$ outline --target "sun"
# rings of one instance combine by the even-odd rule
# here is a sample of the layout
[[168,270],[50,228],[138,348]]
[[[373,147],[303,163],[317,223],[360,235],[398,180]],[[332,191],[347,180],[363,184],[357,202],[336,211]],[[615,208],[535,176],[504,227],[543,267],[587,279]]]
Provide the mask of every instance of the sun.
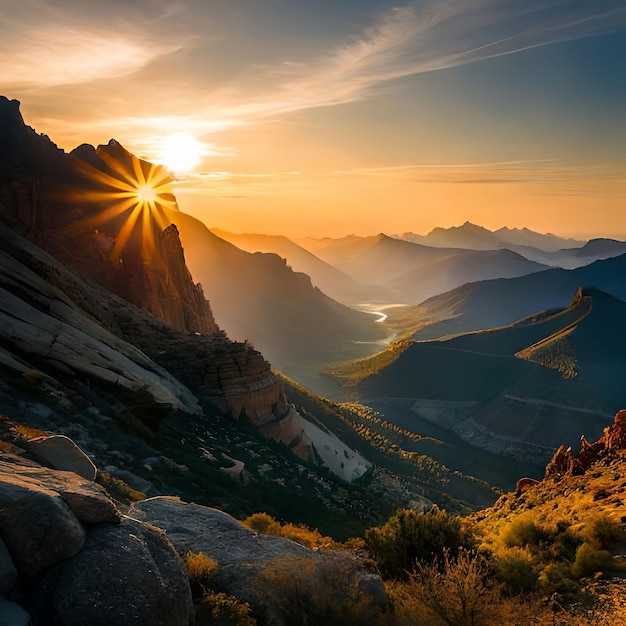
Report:
[[189,135],[182,133],[174,133],[164,138],[161,145],[160,162],[173,172],[180,173],[191,171],[200,163],[204,150],[204,145]]

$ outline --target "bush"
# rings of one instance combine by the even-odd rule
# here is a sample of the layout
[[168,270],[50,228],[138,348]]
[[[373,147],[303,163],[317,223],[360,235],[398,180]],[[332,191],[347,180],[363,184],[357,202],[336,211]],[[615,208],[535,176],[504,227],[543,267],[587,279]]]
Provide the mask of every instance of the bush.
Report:
[[576,558],[571,568],[572,575],[576,578],[582,578],[604,570],[612,564],[612,557],[610,552],[595,547],[589,543],[585,542],[580,545],[576,551]]
[[511,590],[515,592],[528,592],[532,591],[537,587],[538,577],[533,561],[533,556],[527,549],[515,547],[505,551],[496,557],[495,562],[495,568],[498,578]]
[[327,626],[345,626],[349,624],[375,624],[381,611],[362,584],[363,569],[356,559],[345,554],[330,553],[314,560],[298,557],[287,557],[276,559],[264,568],[257,584],[257,594],[262,604],[275,614],[277,623],[322,625]]
[[212,625],[219,626],[255,626],[257,622],[252,616],[249,603],[240,601],[236,597],[223,593],[207,592],[200,603],[197,604],[195,616],[195,622],[196,626]]
[[626,540],[626,534],[624,525],[617,521],[606,516],[603,516],[589,520],[580,533],[583,540],[592,545],[600,549],[608,549],[612,547],[616,544]]
[[196,599],[203,598],[211,586],[216,575],[218,566],[217,562],[203,553],[198,553],[188,552],[185,556],[185,561],[193,597]]
[[335,542],[329,537],[322,536],[320,532],[316,529],[311,529],[303,524],[293,524],[289,523],[282,525],[267,513],[256,513],[245,519],[242,523],[249,528],[259,533],[283,537],[312,549],[328,548]]
[[459,517],[450,515],[434,506],[427,512],[418,512],[408,509],[400,509],[382,526],[369,529],[365,534],[366,546],[371,556],[377,563],[382,575],[387,578],[405,578],[414,567],[416,562],[428,560],[442,553],[445,548],[453,555],[462,547],[471,547],[471,540],[463,528]]
[[520,519],[512,522],[505,531],[503,537],[503,542],[505,546],[509,547],[540,546],[549,542],[552,537],[548,531],[531,520],[524,519]]
[[415,598],[450,626],[489,623],[486,615],[493,603],[494,587],[489,581],[489,567],[484,557],[475,553],[463,549],[459,550],[456,560],[450,557],[449,551],[445,549],[441,558],[436,558],[431,564],[417,563],[415,571],[409,578],[411,589]]

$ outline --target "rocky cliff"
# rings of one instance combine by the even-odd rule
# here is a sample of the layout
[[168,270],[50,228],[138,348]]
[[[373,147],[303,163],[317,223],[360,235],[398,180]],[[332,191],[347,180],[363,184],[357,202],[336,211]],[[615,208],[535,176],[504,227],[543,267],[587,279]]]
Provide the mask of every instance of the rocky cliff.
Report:
[[217,330],[210,307],[199,285],[195,285],[187,268],[177,229],[161,218],[158,202],[176,205],[166,188],[168,178],[163,170],[137,158],[113,140],[106,146],[93,147],[84,145],[68,154],[58,149],[47,136],[38,134],[24,123],[19,110],[19,102],[0,97],[0,216],[6,222],[68,266],[91,278],[111,291],[158,317],[175,328],[188,332],[211,333]]
[[[20,314],[6,310],[1,336],[13,357],[56,377],[60,367],[65,375],[85,377],[94,383],[112,385],[158,405],[193,411],[198,410],[197,395],[210,401],[235,418],[245,415],[253,422],[267,421],[287,408],[281,388],[262,355],[246,343],[233,343],[220,331],[200,285],[194,283],[186,265],[177,227],[164,217],[163,207],[178,208],[168,188],[169,179],[163,169],[135,157],[114,140],[97,148],[83,144],[69,155],[58,149],[46,135],[39,135],[23,122],[18,103],[0,96],[0,219],[30,241],[31,245],[6,229],[3,233],[6,255],[2,260],[3,286],[20,311],[38,301],[30,317],[30,328],[15,331]],[[91,331],[101,335],[104,329],[123,341],[126,347],[110,338],[108,351],[94,347],[89,357]],[[70,321],[58,312],[69,306],[73,313]],[[137,306],[166,324],[161,324],[126,303]],[[169,376],[168,393],[156,389]],[[159,365],[168,371],[154,375]],[[186,391],[171,391],[176,387],[187,387]],[[45,332],[33,332],[34,324]],[[146,370],[145,356],[152,362]],[[119,362],[117,350],[124,356]]]

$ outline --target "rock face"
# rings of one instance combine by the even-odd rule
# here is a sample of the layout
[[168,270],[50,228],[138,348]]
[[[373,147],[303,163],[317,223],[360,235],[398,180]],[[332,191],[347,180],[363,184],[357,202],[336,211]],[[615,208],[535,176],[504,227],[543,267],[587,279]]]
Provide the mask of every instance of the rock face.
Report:
[[581,441],[581,450],[576,454],[572,454],[571,449],[560,446],[547,466],[545,473],[545,478],[559,480],[564,477],[583,474],[597,460],[610,456],[612,453],[626,449],[626,410],[620,410],[616,415],[613,423],[605,428],[603,436],[594,443],[589,443],[583,434]]
[[[70,155],[60,150],[45,136],[25,125],[19,111],[19,102],[0,98],[0,216],[67,265],[84,273],[113,292],[162,319],[175,328],[188,332],[212,333],[217,330],[210,307],[198,285],[194,285],[186,265],[177,229],[164,221],[155,202],[142,202],[139,197],[133,198],[133,188],[162,186],[169,181],[163,169],[138,159],[115,141],[96,149],[84,145]],[[161,200],[175,206],[169,195]]]
[[[344,579],[335,583],[349,596],[349,589],[356,585],[373,605],[382,606],[386,600],[384,589],[379,578],[368,572],[357,562],[347,555],[318,553],[284,538],[258,534],[244,527],[233,518],[224,512],[194,504],[187,504],[175,499],[159,497],[135,503],[128,514],[163,529],[179,553],[202,552],[219,563],[216,585],[226,592],[249,602],[256,613],[272,624],[283,624],[277,598],[281,597],[280,584],[289,586],[289,576],[275,583],[276,587],[269,596],[263,586],[264,570],[287,563],[300,563],[303,568],[326,568],[335,571],[340,566],[345,573]],[[316,577],[311,575],[311,579],[303,581],[303,593],[307,593],[307,585],[314,585]]]
[[[162,532],[126,517],[120,525],[102,524],[89,530],[84,548],[75,556],[59,564],[45,575],[35,592],[35,605],[40,623],[68,626],[109,626],[113,624],[124,626],[188,626],[193,612],[192,598],[185,565]],[[54,621],[49,621],[52,614]]]
[[0,255],[0,336],[5,346],[18,357],[25,371],[42,369],[54,377],[68,374],[73,378],[86,378],[131,397],[134,404],[148,403],[152,405],[194,412],[198,410],[196,398],[175,378],[158,366],[136,347],[116,336],[94,320],[80,305],[106,316],[108,310],[124,310],[123,301],[103,290],[91,288],[49,255],[0,223],[0,240],[4,254]]
[[[163,532],[135,520],[123,518],[108,495],[102,487],[74,473],[47,468],[25,458],[8,452],[1,452],[0,460],[0,594],[10,593],[17,579],[19,586],[19,596],[31,613],[35,624],[72,626],[117,624],[139,626],[188,626],[193,614],[192,598],[185,566]],[[15,615],[15,620],[5,623],[30,623],[28,615],[15,605],[0,607],[0,624],[7,615]]]
[[[218,328],[200,286],[192,283],[177,229],[163,208],[171,208],[170,217],[178,214],[174,197],[160,190],[168,182],[165,171],[130,154],[114,140],[99,148],[83,145],[68,156],[47,138],[25,125],[19,112],[19,103],[0,97],[0,219],[12,228],[2,227],[2,249],[7,253],[0,256],[0,336],[12,354],[0,353],[0,360],[20,372],[41,371],[54,377],[60,372],[71,379],[81,379],[125,393],[133,407],[154,406],[158,411],[177,410],[197,412],[197,400],[185,386],[202,393],[235,419],[244,416],[258,424],[286,409],[282,389],[262,355],[246,343],[231,343]],[[142,202],[133,196],[133,187],[152,186],[153,200]],[[144,310],[166,323],[160,326],[147,318]],[[21,233],[30,241],[25,242],[14,231]]]

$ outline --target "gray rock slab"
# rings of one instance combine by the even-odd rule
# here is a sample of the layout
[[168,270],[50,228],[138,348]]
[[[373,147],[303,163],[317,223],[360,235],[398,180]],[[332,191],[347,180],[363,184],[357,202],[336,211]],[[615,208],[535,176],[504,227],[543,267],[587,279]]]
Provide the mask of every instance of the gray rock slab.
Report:
[[45,622],[49,615],[55,615],[55,625],[64,626],[188,626],[193,615],[193,605],[185,565],[163,532],[134,520],[124,518],[121,524],[102,524],[90,529],[84,547],[80,553],[60,564],[44,576],[34,593],[36,614]]

